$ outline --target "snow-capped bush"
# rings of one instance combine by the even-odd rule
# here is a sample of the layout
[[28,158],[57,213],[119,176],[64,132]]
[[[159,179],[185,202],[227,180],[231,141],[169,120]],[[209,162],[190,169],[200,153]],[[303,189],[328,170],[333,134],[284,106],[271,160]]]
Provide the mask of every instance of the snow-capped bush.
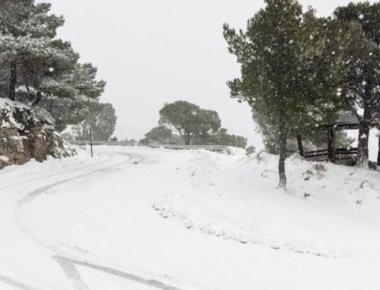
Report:
[[48,156],[59,158],[74,154],[73,150],[67,148],[59,134],[54,131],[54,120],[44,109],[35,109],[23,104],[6,99],[0,99],[0,168],[14,164],[18,165],[23,164],[33,158],[38,161],[42,161],[46,160]]

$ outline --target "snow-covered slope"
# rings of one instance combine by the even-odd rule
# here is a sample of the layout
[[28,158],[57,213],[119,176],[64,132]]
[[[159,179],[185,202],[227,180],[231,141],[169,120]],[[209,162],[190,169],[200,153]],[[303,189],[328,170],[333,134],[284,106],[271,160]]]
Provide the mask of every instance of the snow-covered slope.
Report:
[[48,156],[52,156],[56,158],[60,158],[73,155],[75,153],[65,143],[59,134],[54,131],[54,121],[48,112],[40,108],[33,108],[24,104],[6,99],[0,98],[0,169],[13,164],[19,165],[24,164],[30,160],[34,159],[42,162],[46,160]]
[[[87,152],[80,152],[79,156],[68,160],[29,165],[21,168],[11,167],[0,173],[0,180],[6,183],[0,194],[0,225],[6,235],[0,242],[0,289],[14,289],[17,283],[28,286],[20,289],[78,289],[82,290],[153,289],[229,289],[297,289],[379,289],[380,249],[380,186],[379,173],[360,169],[323,164],[307,163],[293,156],[288,162],[289,192],[277,190],[276,157],[262,153],[252,159],[242,155],[227,155],[202,151],[173,151],[160,149],[100,147],[95,160],[87,161]],[[35,174],[46,179],[25,181],[18,186],[16,182]]]
[[198,152],[189,161],[188,172],[192,187],[168,194],[159,202],[155,203],[155,208],[163,217],[171,219],[189,229],[194,229],[209,234],[247,244],[257,244],[277,250],[281,249],[293,252],[332,258],[358,258],[380,260],[380,184],[379,173],[371,171],[320,163],[311,163],[292,157],[288,162],[289,191],[276,190],[277,176],[276,167],[278,158],[262,153],[252,159],[220,156],[213,156],[205,152]]

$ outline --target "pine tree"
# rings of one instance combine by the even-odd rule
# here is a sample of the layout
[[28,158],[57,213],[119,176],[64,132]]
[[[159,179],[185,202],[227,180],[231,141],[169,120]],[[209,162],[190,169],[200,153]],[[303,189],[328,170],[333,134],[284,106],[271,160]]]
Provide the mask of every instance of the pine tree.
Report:
[[221,121],[217,112],[209,110],[205,110],[194,104],[184,101],[178,101],[171,104],[165,104],[163,108],[160,111],[160,125],[167,125],[173,127],[183,139],[186,145],[192,145],[195,139],[203,137],[209,134],[209,133],[218,131],[221,125]]
[[247,145],[248,140],[244,137],[236,135],[233,135],[229,134],[227,129],[223,128],[220,128],[215,134],[211,135],[206,139],[207,143],[203,144],[218,145],[228,146],[239,147],[245,149]]
[[76,124],[84,120],[89,114],[92,104],[97,102],[105,87],[105,82],[96,80],[97,69],[90,64],[79,64],[79,55],[72,48],[70,43],[57,38],[57,29],[64,24],[64,18],[50,13],[51,5],[47,3],[37,3],[33,0],[1,0],[2,8],[0,12],[0,68],[0,93],[7,93],[10,99],[28,103],[34,106],[38,105],[48,110],[56,120],[57,129],[62,130],[69,124]]
[[358,141],[358,155],[357,166],[368,166],[369,151],[368,149],[370,128],[375,119],[377,113],[380,109],[380,10],[380,3],[371,4],[366,2],[355,4],[352,3],[345,7],[338,8],[335,12],[336,17],[343,22],[353,23],[357,23],[359,28],[351,33],[351,43],[345,50],[344,56],[345,70],[343,83],[344,95],[347,105],[358,118],[360,122],[360,127]]
[[86,119],[85,119],[79,124],[75,128],[78,133],[78,140],[89,140],[90,136],[90,128],[92,131],[92,136],[93,140],[100,141],[109,141],[115,130],[116,123],[117,119],[115,110],[112,104],[106,103],[100,103],[92,106],[90,111]]
[[106,84],[104,81],[97,81],[96,77],[97,73],[97,69],[90,64],[76,64],[74,69],[64,74],[58,74],[56,78],[51,78],[43,83],[43,89],[45,96],[40,103],[40,106],[46,109],[56,119],[56,127],[58,131],[62,131],[69,125],[75,125],[81,122],[91,114],[98,105],[99,98],[103,92]]
[[172,144],[173,138],[172,130],[164,126],[158,126],[149,131],[146,135],[145,133],[145,139],[139,141],[143,144],[149,145],[150,144],[156,142],[162,145],[168,144]]
[[[16,98],[16,92],[17,86],[23,85],[28,88],[32,87],[36,93],[36,97],[40,95],[39,91],[39,87],[43,78],[55,64],[67,62],[71,56],[73,59],[72,63],[76,63],[78,56],[71,49],[68,43],[64,44],[54,39],[58,28],[63,25],[64,21],[62,17],[58,17],[50,13],[51,4],[45,3],[36,3],[33,1],[13,0],[15,1],[4,0],[0,17],[1,26],[0,33],[0,57],[1,63],[9,68],[9,98],[13,100]],[[19,81],[21,77],[24,81]]]
[[[324,74],[334,76],[333,71],[340,62],[333,62],[329,65],[321,65],[320,61],[327,47],[325,33],[328,26],[328,20],[316,18],[312,9],[304,13],[298,2],[293,0],[265,0],[266,7],[258,12],[248,23],[247,32],[232,30],[228,25],[224,25],[224,36],[229,46],[229,51],[236,56],[238,61],[241,65],[241,77],[228,83],[232,97],[236,97],[241,101],[246,101],[252,107],[255,118],[259,118],[259,123],[266,133],[278,144],[279,158],[279,184],[280,188],[286,188],[285,162],[287,155],[287,143],[290,131],[295,130],[312,135],[325,120],[327,116],[326,112],[328,108],[335,108],[333,95],[337,93],[335,87],[337,83],[333,78],[326,78]],[[335,112],[331,112],[332,117]]]

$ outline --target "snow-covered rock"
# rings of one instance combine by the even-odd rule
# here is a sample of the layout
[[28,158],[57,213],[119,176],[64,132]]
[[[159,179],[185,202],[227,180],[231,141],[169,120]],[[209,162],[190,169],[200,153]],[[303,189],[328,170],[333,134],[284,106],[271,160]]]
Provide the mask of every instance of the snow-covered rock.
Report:
[[0,169],[9,165],[21,165],[34,158],[38,161],[42,161],[46,160],[48,156],[59,158],[72,155],[74,151],[67,147],[64,143],[63,139],[54,130],[54,119],[46,112],[41,110],[33,109],[26,105],[6,99],[0,99]]

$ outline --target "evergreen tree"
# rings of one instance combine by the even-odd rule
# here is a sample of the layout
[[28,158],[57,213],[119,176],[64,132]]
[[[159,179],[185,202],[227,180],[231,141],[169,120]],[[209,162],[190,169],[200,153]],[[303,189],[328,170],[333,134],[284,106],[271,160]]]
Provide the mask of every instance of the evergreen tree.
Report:
[[327,71],[329,76],[335,76],[333,72],[340,63],[336,61],[326,65],[321,65],[320,61],[328,45],[326,41],[325,33],[328,26],[327,20],[315,18],[313,9],[303,13],[302,8],[296,0],[265,0],[266,7],[258,12],[248,23],[247,32],[236,31],[227,25],[224,26],[224,36],[229,46],[229,51],[236,56],[238,61],[241,65],[241,77],[228,83],[231,90],[231,95],[249,103],[253,110],[255,117],[259,119],[261,126],[269,135],[274,136],[279,149],[279,184],[280,188],[286,188],[285,162],[287,155],[287,143],[289,134],[293,129],[310,135],[326,120],[328,108],[335,108],[334,100],[331,96],[336,94],[336,83],[334,79],[325,76]]
[[78,64],[79,56],[72,48],[70,43],[61,40],[56,37],[57,29],[64,24],[64,19],[51,13],[51,5],[47,3],[37,3],[33,0],[1,0],[0,22],[0,93],[3,95],[7,94],[10,99],[30,103],[34,106],[39,105],[47,109],[56,120],[57,130],[63,130],[68,124],[76,124],[84,120],[90,112],[92,104],[97,102],[105,87],[105,82],[96,80],[97,69],[90,64]]
[[372,123],[376,121],[376,115],[380,109],[380,10],[380,3],[371,4],[368,2],[363,3],[351,4],[347,6],[338,8],[335,12],[336,17],[341,21],[358,23],[360,29],[352,32],[351,37],[351,43],[345,50],[343,61],[345,64],[345,69],[343,82],[344,96],[348,107],[358,118],[360,122],[360,127],[358,139],[358,157],[357,164],[360,166],[368,166],[369,151],[368,149],[370,128]]
[[93,113],[94,109],[99,107],[99,103],[98,100],[90,99],[86,97],[65,98],[61,98],[53,96],[43,98],[40,106],[50,113],[55,120],[55,127],[57,131],[61,132],[66,129],[70,125],[76,125],[84,120]]
[[186,145],[191,145],[195,138],[203,137],[218,130],[221,125],[221,121],[217,112],[208,110],[201,109],[199,106],[183,101],[178,101],[171,104],[165,104],[163,108],[160,111],[160,124],[171,126],[176,129],[181,137],[183,138]]
[[153,142],[155,142],[163,145],[168,144],[172,144],[173,142],[173,137],[172,130],[164,126],[159,126],[154,128],[146,134],[145,135],[145,140],[141,143],[149,144]]
[[0,14],[0,20],[1,24],[0,33],[0,59],[3,66],[9,67],[9,98],[13,100],[16,98],[16,91],[17,87],[22,85],[28,88],[32,87],[35,93],[35,98],[38,100],[41,94],[40,89],[43,77],[51,75],[53,69],[57,72],[70,65],[74,65],[79,56],[73,52],[69,44],[55,39],[57,29],[64,24],[63,18],[50,14],[51,5],[47,3],[40,3],[36,4],[35,1],[16,0],[12,1],[3,1],[2,10]]
[[89,140],[90,136],[90,129],[92,132],[92,136],[93,140],[98,141],[108,141],[114,133],[115,128],[117,119],[116,115],[115,110],[111,104],[107,103],[101,103],[92,107],[90,113],[87,118],[80,123],[77,127],[78,135],[78,140]]
[[90,115],[98,105],[98,101],[105,88],[105,82],[96,80],[97,69],[90,64],[76,64],[74,70],[64,75],[60,75],[58,81],[54,81],[52,80],[44,85],[45,96],[41,101],[40,106],[46,109],[55,118],[57,130],[62,131],[69,125],[74,125],[80,123]]
[[247,145],[247,139],[241,136],[233,135],[229,134],[227,129],[223,128],[220,129],[220,130],[213,135],[210,136],[210,140],[209,144],[218,145],[228,146],[239,147],[244,149]]

